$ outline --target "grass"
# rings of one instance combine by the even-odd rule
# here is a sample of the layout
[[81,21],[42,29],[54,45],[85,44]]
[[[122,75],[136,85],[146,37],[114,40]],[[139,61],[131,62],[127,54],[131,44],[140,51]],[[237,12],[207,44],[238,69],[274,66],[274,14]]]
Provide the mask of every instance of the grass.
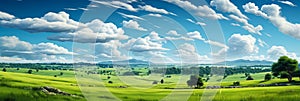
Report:
[[[189,78],[189,75],[171,75],[171,78],[165,78],[158,74],[152,74],[149,76],[114,76],[110,75],[111,79],[107,79],[108,75],[102,75],[92,74],[88,75],[84,73],[77,72],[76,79],[74,71],[56,70],[41,70],[37,73],[34,69],[32,74],[27,73],[28,69],[23,69],[17,70],[14,68],[7,68],[7,72],[0,71],[0,101],[5,100],[28,101],[36,100],[37,101],[43,101],[47,100],[52,101],[84,101],[83,95],[89,100],[108,100],[117,99],[127,101],[141,101],[148,100],[155,101],[163,99],[166,100],[188,100],[192,101],[199,100],[203,94],[204,89],[191,89],[187,87],[186,82]],[[223,89],[219,90],[214,98],[215,101],[287,101],[295,101],[300,98],[299,94],[300,92],[300,86],[292,85],[294,86],[283,86],[261,87],[254,87],[255,85],[260,84],[287,83],[287,79],[273,79],[269,81],[263,82],[265,73],[250,74],[255,80],[247,81],[243,78],[244,74],[237,74],[228,76],[222,83],[223,86],[231,86],[233,81],[240,81],[241,86],[249,86],[245,88]],[[61,90],[78,96],[79,97],[74,97],[59,95],[50,95],[34,89],[42,86],[49,86],[57,88]],[[159,81],[164,78],[165,84],[159,84],[153,85],[153,81]],[[64,75],[56,77],[52,76],[55,75],[60,74],[62,71]],[[299,82],[298,77],[293,79]],[[111,85],[108,81],[114,81]],[[76,86],[80,84],[80,87]]]

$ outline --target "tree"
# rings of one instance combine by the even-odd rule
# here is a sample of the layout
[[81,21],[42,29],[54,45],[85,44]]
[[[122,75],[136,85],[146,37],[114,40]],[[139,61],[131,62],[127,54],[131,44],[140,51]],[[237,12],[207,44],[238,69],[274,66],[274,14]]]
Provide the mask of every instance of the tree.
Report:
[[15,69],[18,70],[19,70],[19,68]]
[[164,80],[162,78],[160,82],[161,82],[162,85],[164,82]]
[[108,76],[107,79],[110,79],[112,77]]
[[270,73],[268,73],[266,74],[264,80],[265,78],[265,81],[271,80],[272,76]]
[[4,69],[1,71],[6,72],[7,71],[6,68],[2,68]]
[[249,75],[246,80],[254,80],[251,75]]
[[294,59],[292,59],[286,56],[281,56],[278,60],[277,62],[273,63],[272,68],[273,75],[274,73],[276,74],[280,74],[281,72],[285,72],[288,74],[288,78],[287,76],[289,82],[292,82],[292,76],[293,72],[295,72],[298,68],[298,61]]
[[240,84],[240,82],[238,81],[236,81],[234,82],[233,83],[234,86],[239,86]]
[[199,88],[204,85],[203,81],[201,77],[195,75],[191,75],[190,78],[191,79],[187,81],[187,85],[191,87]]
[[63,75],[65,73],[61,72],[60,71],[60,75]]
[[30,70],[32,69],[28,70],[27,74],[28,72],[28,74],[32,74],[32,70]]

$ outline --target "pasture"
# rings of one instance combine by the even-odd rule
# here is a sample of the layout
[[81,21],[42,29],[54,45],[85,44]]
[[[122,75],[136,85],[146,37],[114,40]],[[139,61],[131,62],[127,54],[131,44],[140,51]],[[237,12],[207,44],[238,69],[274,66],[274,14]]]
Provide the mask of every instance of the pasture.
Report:
[[[89,74],[83,73],[81,74],[77,72],[65,70],[39,70],[38,73],[35,69],[31,74],[27,74],[29,69],[22,68],[18,70],[15,68],[7,68],[7,72],[0,71],[0,89],[1,87],[0,96],[0,100],[17,101],[29,101],[33,100],[42,101],[48,100],[63,101],[68,100],[73,101],[96,100],[102,99],[103,100],[111,100],[140,101],[148,100],[153,101],[164,99],[165,100],[187,100],[193,101],[201,99],[201,97],[205,89],[194,89],[187,86],[186,82],[189,78],[189,75],[180,75],[176,74],[167,76],[168,75],[152,74],[148,76],[143,75],[137,76],[121,76],[102,74]],[[234,81],[240,81],[240,85],[244,88],[223,88],[218,91],[214,99],[216,101],[249,101],[262,100],[267,101],[284,100],[295,101],[300,98],[299,94],[300,92],[300,88],[296,83],[300,81],[299,78],[292,78],[296,81],[293,85],[287,86],[281,86],[259,87],[256,85],[262,84],[287,83],[287,79],[280,79],[276,78],[269,81],[264,81],[264,76],[267,72],[251,74],[254,80],[247,81],[244,74],[238,74],[230,75],[223,80],[222,81],[221,86],[232,86]],[[47,94],[39,90],[39,87],[50,86],[71,94],[75,96],[67,96],[59,94]],[[163,84],[159,83],[161,79],[165,80]],[[153,84],[154,80],[158,82],[158,84]],[[143,68],[138,71],[145,72]],[[204,82],[204,87],[208,84]],[[111,92],[111,94],[106,94],[106,92]],[[63,75],[59,75],[62,71]],[[108,82],[112,80],[112,84]],[[55,78],[54,75],[58,75]]]

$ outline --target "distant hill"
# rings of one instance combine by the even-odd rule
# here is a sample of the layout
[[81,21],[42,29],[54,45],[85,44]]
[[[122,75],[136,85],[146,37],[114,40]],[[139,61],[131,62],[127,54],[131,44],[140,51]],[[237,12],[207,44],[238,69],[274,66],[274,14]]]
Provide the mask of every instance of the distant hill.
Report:
[[134,59],[129,59],[129,60],[115,61],[107,61],[101,62],[98,64],[153,64],[151,62],[147,61],[140,60]]
[[272,65],[273,63],[274,62],[264,60],[260,61],[262,60],[249,60],[240,59],[232,61],[228,61],[217,63],[220,64],[224,64],[226,62],[227,65],[230,65],[243,66],[258,65]]

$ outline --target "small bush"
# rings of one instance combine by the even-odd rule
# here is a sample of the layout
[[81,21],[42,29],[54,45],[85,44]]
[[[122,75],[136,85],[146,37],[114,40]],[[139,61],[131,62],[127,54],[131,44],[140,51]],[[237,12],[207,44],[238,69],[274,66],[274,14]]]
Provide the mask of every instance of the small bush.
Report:
[[7,71],[6,68],[2,68],[4,69],[1,71],[6,72]]
[[27,71],[28,74],[32,74],[33,71],[31,69]]
[[240,84],[240,82],[238,81],[236,81],[234,82],[233,83],[234,86],[239,86]]
[[252,76],[249,75],[246,80],[254,80],[252,77]]
[[164,82],[164,80],[162,78],[160,82],[162,85]]
[[57,75],[54,75],[54,77],[57,77]]
[[112,81],[108,81],[108,83],[112,84],[113,82]]
[[265,76],[265,81],[271,80],[272,79],[272,75],[269,73],[268,72]]
[[157,81],[153,81],[152,85],[153,84],[158,84],[158,82]]

